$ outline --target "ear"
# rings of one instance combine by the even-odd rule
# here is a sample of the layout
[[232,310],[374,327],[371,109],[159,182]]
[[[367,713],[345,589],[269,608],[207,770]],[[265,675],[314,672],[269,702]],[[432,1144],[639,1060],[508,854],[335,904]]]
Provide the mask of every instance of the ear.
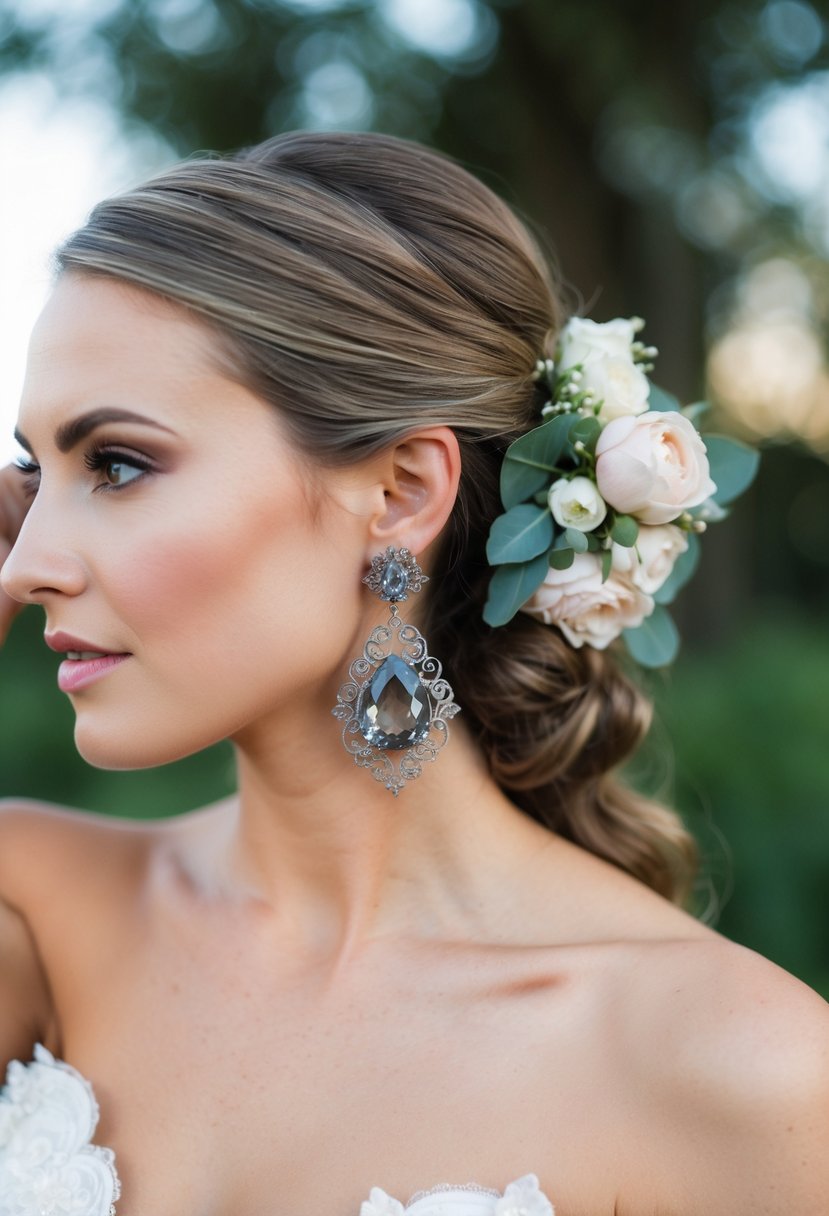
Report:
[[421,554],[441,532],[455,504],[461,471],[461,457],[458,441],[453,431],[446,425],[415,431],[388,449],[379,458],[378,477],[374,487],[378,500],[369,522],[367,561],[386,546],[406,547],[415,555]]

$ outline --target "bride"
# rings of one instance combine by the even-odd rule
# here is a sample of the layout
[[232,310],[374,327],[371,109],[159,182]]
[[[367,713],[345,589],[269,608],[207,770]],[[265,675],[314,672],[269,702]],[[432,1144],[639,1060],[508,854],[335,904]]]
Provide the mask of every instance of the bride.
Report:
[[[568,323],[534,242],[506,206],[464,170],[425,148],[379,135],[289,134],[229,159],[194,159],[100,207],[60,251],[57,283],[34,332],[18,426],[29,460],[0,472],[2,631],[23,604],[39,604],[76,717],[75,744],[89,764],[108,769],[149,768],[231,739],[239,777],[235,796],[166,821],[130,822],[12,798],[0,810],[0,1069],[10,1068],[0,1111],[0,1213],[6,1216],[196,1216],[551,1216],[825,1216],[829,1208],[829,1018],[822,998],[768,961],[727,940],[682,909],[693,874],[693,847],[675,815],[625,790],[614,773],[647,729],[647,711],[614,651],[655,609],[652,595],[700,521],[693,511],[714,490],[698,439],[646,408],[634,323]],[[541,562],[499,524],[507,446],[571,408],[593,417],[562,476],[518,500],[543,540]],[[622,483],[629,446],[658,421],[677,483],[649,482],[634,504]],[[583,386],[613,358],[620,399]],[[574,376],[555,379],[563,334],[574,347]],[[616,541],[603,573],[600,537],[613,517]]]

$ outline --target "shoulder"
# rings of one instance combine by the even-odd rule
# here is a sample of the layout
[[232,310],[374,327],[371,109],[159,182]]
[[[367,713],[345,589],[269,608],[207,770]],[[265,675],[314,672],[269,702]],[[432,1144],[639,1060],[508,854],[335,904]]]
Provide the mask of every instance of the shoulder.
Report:
[[136,820],[39,801],[22,799],[0,799],[0,897],[24,915],[36,932],[45,920],[62,917],[64,907],[73,907],[73,923],[76,927],[86,914],[97,915],[102,899],[111,911],[127,904],[132,896],[143,891],[156,859],[167,852],[186,848],[205,834],[205,828],[226,812],[229,800],[163,819]]
[[115,874],[123,878],[125,868],[134,863],[152,835],[145,825],[49,803],[23,799],[1,799],[0,804],[0,896],[25,913],[33,900],[49,891],[52,903],[64,887],[71,889],[75,883],[103,879]]
[[755,952],[716,935],[706,940],[658,944],[659,966],[648,969],[646,959],[634,990],[639,1018],[637,1071],[645,1086],[656,1122],[676,1129],[666,1159],[676,1167],[672,1182],[674,1202],[682,1191],[681,1210],[715,1216],[744,1212],[762,1212],[770,1216],[826,1216],[829,1201],[829,1004],[804,984]]

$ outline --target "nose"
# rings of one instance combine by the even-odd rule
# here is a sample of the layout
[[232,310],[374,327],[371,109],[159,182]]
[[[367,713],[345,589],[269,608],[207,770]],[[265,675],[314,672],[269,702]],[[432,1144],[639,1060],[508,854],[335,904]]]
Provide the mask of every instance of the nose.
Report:
[[75,552],[66,533],[68,521],[58,522],[54,510],[47,510],[46,500],[38,495],[27,513],[15,542],[0,569],[0,588],[13,599],[23,603],[47,603],[52,596],[59,595],[77,596],[86,586],[86,571],[80,556]]

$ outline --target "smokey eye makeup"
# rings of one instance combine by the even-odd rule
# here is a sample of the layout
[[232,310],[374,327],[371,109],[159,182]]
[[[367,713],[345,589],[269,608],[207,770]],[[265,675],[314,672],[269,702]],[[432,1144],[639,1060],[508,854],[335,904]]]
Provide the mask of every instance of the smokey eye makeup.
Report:
[[[122,477],[124,470],[138,471],[138,476],[129,477],[119,482],[107,480],[96,484],[94,490],[117,491],[144,479],[145,475],[153,471],[154,466],[147,458],[130,453],[110,445],[94,442],[89,447],[83,456],[83,462],[86,468],[92,472],[109,470],[117,477]],[[12,465],[24,476],[23,487],[24,496],[31,498],[35,496],[40,482],[40,466],[34,461],[21,457]]]

